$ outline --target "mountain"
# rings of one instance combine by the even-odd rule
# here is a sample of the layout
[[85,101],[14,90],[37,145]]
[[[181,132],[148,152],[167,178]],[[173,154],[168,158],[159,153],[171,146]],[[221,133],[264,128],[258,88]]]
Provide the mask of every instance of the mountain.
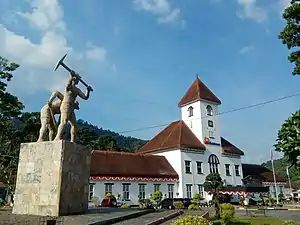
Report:
[[[146,143],[147,141],[136,138],[129,136],[124,136],[110,130],[106,130],[101,127],[100,128],[83,120],[79,119],[77,122],[78,126],[76,137],[76,142],[94,150],[104,150],[119,151],[134,152]],[[20,142],[35,142],[38,138],[40,126],[40,116],[39,112],[25,112],[19,117],[13,120],[14,125],[20,135]],[[63,134],[63,138],[70,141],[70,127],[71,126],[67,125],[66,130]]]
[[[88,139],[90,138],[95,141],[97,138],[99,142],[99,138],[103,140],[105,139],[107,140],[110,138],[111,141],[115,140],[117,147],[118,145],[119,151],[125,151],[134,152],[142,146],[147,142],[147,140],[143,140],[129,136],[124,136],[110,130],[103,129],[102,127],[100,128],[85,121],[80,119],[79,121],[78,119],[78,141],[81,142],[85,139],[83,136],[88,134]],[[87,141],[83,141],[86,143],[81,143],[87,145]],[[103,149],[101,150],[105,150],[107,149]]]

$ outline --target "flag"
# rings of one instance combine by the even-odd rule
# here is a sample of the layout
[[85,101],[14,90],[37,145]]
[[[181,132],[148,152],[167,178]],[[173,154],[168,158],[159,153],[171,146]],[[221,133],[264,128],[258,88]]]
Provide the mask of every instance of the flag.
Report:
[[286,169],[286,173],[289,178],[289,169],[287,165]]

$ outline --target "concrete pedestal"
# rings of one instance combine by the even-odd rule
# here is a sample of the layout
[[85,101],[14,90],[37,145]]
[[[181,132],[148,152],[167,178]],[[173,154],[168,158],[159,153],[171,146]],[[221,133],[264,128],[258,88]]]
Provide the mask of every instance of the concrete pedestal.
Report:
[[25,143],[21,144],[18,169],[13,211],[14,214],[20,214],[46,216],[58,216],[74,214],[79,214],[87,212],[88,206],[89,179],[90,175],[90,167],[91,153],[86,147],[66,141],[48,141],[46,142]]

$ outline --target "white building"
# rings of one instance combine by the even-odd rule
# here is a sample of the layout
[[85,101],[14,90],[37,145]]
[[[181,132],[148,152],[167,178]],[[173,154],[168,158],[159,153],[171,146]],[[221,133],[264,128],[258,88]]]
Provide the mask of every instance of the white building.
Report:
[[99,151],[93,151],[92,154],[91,164],[90,199],[97,197],[100,201],[105,197],[106,193],[111,193],[120,199],[118,200],[123,200],[130,205],[137,205],[139,198],[145,199],[146,198],[150,198],[153,193],[158,190],[162,192],[164,197],[172,198],[175,197],[178,189],[178,175],[165,157],[152,155],[145,155],[119,152]]
[[245,154],[236,147],[223,138],[221,136],[219,117],[219,106],[221,102],[205,85],[201,80],[197,77],[180,101],[178,105],[181,110],[181,120],[172,123],[141,148],[137,153],[160,155],[165,156],[178,174],[179,178],[178,192],[180,197],[192,197],[194,193],[200,193],[203,197],[204,193],[203,184],[207,175],[211,173],[219,173],[227,185],[236,186],[242,186],[242,180],[243,176],[241,162],[241,157]]
[[103,198],[106,192],[111,192],[114,194],[118,194],[130,200],[130,204],[136,204],[139,196],[148,198],[156,190],[160,189],[165,197],[172,196],[182,198],[192,198],[195,193],[198,193],[206,199],[211,199],[204,190],[203,185],[206,176],[211,173],[219,173],[226,186],[223,193],[236,194],[248,194],[250,191],[243,184],[243,172],[241,158],[245,153],[221,136],[221,128],[219,118],[219,107],[221,102],[205,84],[197,77],[180,101],[178,105],[181,110],[181,120],[172,123],[159,133],[142,147],[135,154],[121,153],[108,153],[102,152],[94,153],[100,157],[92,156],[93,168],[98,168],[91,172],[91,179],[93,183],[91,186],[91,195]]

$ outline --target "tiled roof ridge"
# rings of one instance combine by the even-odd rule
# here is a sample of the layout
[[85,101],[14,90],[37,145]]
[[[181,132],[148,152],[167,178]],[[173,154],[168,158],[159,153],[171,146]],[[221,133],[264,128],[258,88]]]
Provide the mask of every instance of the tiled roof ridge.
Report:
[[182,120],[181,119],[179,123],[181,127],[178,129],[180,129],[179,138],[179,143],[183,142],[182,141],[182,134],[184,123],[183,125],[184,121]]
[[156,157],[163,157],[165,156],[153,155],[146,155],[142,153],[134,152],[130,153],[132,152],[118,152],[114,151],[102,150],[92,150],[92,154],[96,154],[111,155],[123,155],[134,156],[151,157],[155,156]]
[[167,142],[167,141],[173,133],[177,128],[177,126],[181,125],[180,124],[180,120],[176,121],[174,121],[173,124],[175,124],[172,130],[166,138],[161,144],[160,146],[161,146],[165,145],[163,144]]
[[200,88],[200,83],[201,81],[197,75],[196,81],[197,79],[197,89],[198,93],[197,91],[198,97],[200,99],[201,99]]

